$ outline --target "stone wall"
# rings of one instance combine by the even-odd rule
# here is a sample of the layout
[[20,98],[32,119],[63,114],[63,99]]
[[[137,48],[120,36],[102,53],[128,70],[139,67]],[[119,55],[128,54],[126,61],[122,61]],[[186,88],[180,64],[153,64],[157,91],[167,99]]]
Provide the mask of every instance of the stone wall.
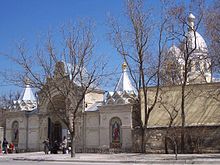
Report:
[[[2,127],[0,127],[0,141],[3,142],[4,134],[4,128]],[[0,145],[2,144],[1,142]]]
[[[185,130],[185,153],[209,153],[220,152],[220,126],[194,126],[192,127],[186,127]],[[174,153],[175,142],[176,144],[179,154],[181,149],[180,146],[180,128],[148,128],[145,135],[146,145],[146,153]]]
[[99,112],[88,112],[86,113],[85,128],[85,142],[84,146],[87,148],[99,148],[100,143],[98,142],[100,142],[99,129],[100,120],[99,119]]
[[39,139],[39,131],[40,125],[39,118],[37,114],[32,114],[28,115],[23,111],[19,111],[17,112],[8,112],[6,122],[6,138],[9,143],[13,142],[14,131],[12,127],[12,126],[15,121],[18,122],[18,128],[19,126],[18,133],[18,144],[15,144],[16,150],[19,151],[39,151],[41,148],[41,142]]
[[[195,84],[187,85],[185,89],[185,103],[184,107],[185,115],[185,153],[191,153],[220,152],[220,132],[219,134],[220,126],[220,110],[219,112],[220,104],[220,94],[219,96],[220,83]],[[144,138],[145,138],[146,146],[143,146],[147,153],[169,153],[174,152],[174,148],[176,145],[180,153],[180,127],[182,123],[181,112],[181,99],[182,97],[180,84],[175,86],[168,86],[160,87],[158,97],[156,104],[150,114],[147,127]],[[142,139],[141,128],[134,128],[133,135],[134,139],[133,146],[141,148],[141,137]],[[147,89],[148,95],[148,108],[154,101],[156,91],[156,87],[151,87]],[[143,123],[145,121],[145,117],[144,104],[143,99],[141,99],[141,117]],[[143,98],[143,91],[141,91],[141,98]],[[136,116],[140,119],[141,118],[137,114]],[[139,133],[137,130],[139,129]]]

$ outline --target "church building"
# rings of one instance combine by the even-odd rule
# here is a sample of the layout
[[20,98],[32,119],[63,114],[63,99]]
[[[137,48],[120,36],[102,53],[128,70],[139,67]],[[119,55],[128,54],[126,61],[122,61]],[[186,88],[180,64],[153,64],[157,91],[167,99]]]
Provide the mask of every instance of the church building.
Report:
[[[105,92],[99,89],[86,93],[83,103],[81,111],[76,122],[76,152],[108,152],[112,151],[129,152],[135,151],[141,140],[135,136],[134,125],[134,113],[137,108],[134,103],[139,92],[142,99],[142,91],[137,91],[132,85],[128,72],[126,63],[123,63],[121,76],[113,92]],[[194,28],[194,22],[195,18],[191,13],[188,19],[189,27],[186,38],[183,41],[189,49],[196,49],[190,57],[191,62],[187,79],[186,92],[188,94],[185,102],[186,120],[186,140],[188,144],[188,150],[191,152],[216,152],[220,151],[220,108],[219,94],[220,82],[212,82],[212,77],[210,68],[211,62],[208,53],[208,49],[204,39]],[[43,151],[43,141],[48,138],[52,145],[55,140],[61,143],[64,136],[69,139],[69,132],[65,125],[57,116],[50,112],[51,106],[48,99],[42,97],[41,91],[39,91],[37,97],[33,91],[28,80],[26,80],[26,85],[19,99],[15,102],[16,108],[6,112],[4,116],[5,122],[5,136],[8,141],[13,143],[18,152],[27,151]],[[180,108],[181,92],[181,76],[183,72],[184,62],[184,51],[187,47],[183,44],[178,46],[173,45],[169,50],[165,59],[164,72],[164,82],[170,82],[169,85],[165,84],[161,86],[158,99],[154,109],[150,115],[147,130],[145,151],[152,153],[161,153],[170,152],[173,147],[172,138],[179,138],[178,129],[181,124]],[[148,100],[150,104],[155,96],[156,87],[149,87]],[[63,62],[59,62],[59,66],[64,66],[64,71],[67,75],[70,64]],[[58,92],[54,91],[53,98],[61,98]],[[57,103],[60,107],[65,106],[65,102],[61,101]],[[172,72],[178,64],[178,73]],[[141,108],[140,113],[143,108],[144,104],[140,100]],[[59,76],[55,73],[53,79]],[[145,114],[141,113],[143,119]],[[194,43],[197,43],[196,48]]]
[[[109,151],[109,149],[120,149],[120,151],[131,151],[132,147],[132,137],[131,133],[132,125],[132,113],[133,103],[136,96],[136,92],[129,78],[126,63],[122,64],[122,74],[113,92],[104,93],[102,90],[95,90],[85,95],[84,105],[76,125],[76,151],[81,152],[96,152],[101,149],[103,151]],[[61,143],[64,136],[68,137],[68,131],[65,125],[54,115],[48,113],[50,106],[48,100],[38,99],[39,103],[27,79],[26,85],[19,99],[14,103],[18,106],[13,110],[6,113],[6,139],[14,144],[18,151],[38,151],[43,149],[43,141],[48,137],[52,144],[55,140]]]

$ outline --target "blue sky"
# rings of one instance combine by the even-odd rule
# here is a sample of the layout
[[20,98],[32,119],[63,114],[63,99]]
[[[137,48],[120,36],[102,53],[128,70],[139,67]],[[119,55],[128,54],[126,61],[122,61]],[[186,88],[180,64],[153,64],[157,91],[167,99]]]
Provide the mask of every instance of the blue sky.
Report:
[[[63,24],[71,21],[73,22],[80,19],[84,19],[84,18],[93,20],[95,23],[95,38],[97,39],[96,52],[100,55],[104,55],[109,58],[111,63],[112,69],[117,68],[121,69],[122,60],[112,46],[107,37],[108,28],[107,27],[107,15],[110,14],[116,17],[122,17],[124,13],[124,0],[0,0],[0,18],[1,22],[0,27],[0,52],[8,53],[11,54],[15,53],[15,43],[21,40],[25,40],[28,44],[28,46],[34,46],[34,44],[37,40],[38,35],[45,34],[49,29],[53,29],[53,31],[58,31],[58,28]],[[15,69],[11,62],[5,58],[1,56],[0,59],[0,70],[11,70]],[[4,93],[10,91],[19,90],[21,89],[14,86],[1,81],[0,84],[0,93]],[[150,1],[149,4],[157,4],[159,1]],[[120,76],[121,75],[117,75],[116,78]]]
[[[25,39],[30,45],[35,43],[38,35],[42,33],[46,33],[49,29],[53,29],[54,31],[58,31],[58,29],[61,25],[70,21],[73,22],[82,18],[92,19],[95,23],[95,36],[98,42],[97,41],[96,53],[106,55],[111,61],[112,69],[117,68],[121,69],[121,63],[123,62],[107,38],[107,15],[110,14],[116,17],[122,17],[124,10],[124,0],[0,0],[0,52],[13,53],[15,42],[20,40]],[[7,59],[0,56],[0,70],[10,69],[14,69],[12,64]],[[10,90],[20,90],[20,89],[10,85],[0,82],[0,93],[4,93]],[[155,12],[156,13],[158,9],[159,0],[150,0],[152,1],[147,1],[147,5],[154,6]]]
[[[122,15],[123,11],[123,1],[117,0],[107,0],[109,1],[101,0],[7,0],[3,1],[0,1],[0,18],[1,22],[0,29],[0,52],[13,53],[15,48],[14,46],[16,42],[24,39],[30,45],[35,43],[39,34],[46,33],[49,29],[53,29],[53,31],[58,31],[59,27],[63,24],[69,22],[73,22],[80,19],[92,19],[95,23],[95,37],[97,41],[96,53],[104,54],[110,57],[115,56],[112,58],[112,63],[117,66],[121,64],[121,59],[117,56],[116,52],[112,47],[109,41],[108,41],[106,33],[107,33],[106,24],[107,14],[110,13],[116,16],[118,15]],[[1,57],[0,61],[0,69],[9,70],[14,69],[10,62],[5,58]],[[10,90],[17,90],[17,88],[13,86],[1,82],[0,90],[1,94]]]

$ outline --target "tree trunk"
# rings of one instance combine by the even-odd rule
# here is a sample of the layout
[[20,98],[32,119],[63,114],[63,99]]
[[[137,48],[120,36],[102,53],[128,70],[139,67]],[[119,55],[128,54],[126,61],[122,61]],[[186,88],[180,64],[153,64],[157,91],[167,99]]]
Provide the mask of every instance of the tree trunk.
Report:
[[73,134],[71,134],[71,157],[75,157],[75,135]]
[[182,94],[181,107],[181,118],[182,122],[181,127],[181,151],[182,155],[185,151],[184,152],[185,148],[184,150],[185,146],[185,131],[184,133],[185,129],[184,130],[185,126],[185,89],[186,83],[185,85],[186,81],[186,79],[185,77],[185,81],[182,86],[182,92],[181,96]]

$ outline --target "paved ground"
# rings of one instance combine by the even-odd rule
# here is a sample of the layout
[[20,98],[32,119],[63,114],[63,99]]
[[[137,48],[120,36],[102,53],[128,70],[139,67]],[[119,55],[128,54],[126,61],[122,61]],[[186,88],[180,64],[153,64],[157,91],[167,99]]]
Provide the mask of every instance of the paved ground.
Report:
[[119,164],[123,163],[125,164],[129,163],[129,164],[133,163],[134,165],[135,163],[142,164],[140,163],[147,164],[220,164],[220,154],[179,154],[178,156],[178,160],[175,160],[175,156],[171,154],[145,154],[131,153],[127,154],[123,153],[117,154],[93,154],[81,153],[77,153],[75,158],[71,158],[69,154],[50,154],[46,155],[42,152],[32,152],[30,153],[21,153],[0,155],[0,162],[3,161],[9,160],[36,161],[46,161],[67,162],[87,162],[92,163],[115,164]]

